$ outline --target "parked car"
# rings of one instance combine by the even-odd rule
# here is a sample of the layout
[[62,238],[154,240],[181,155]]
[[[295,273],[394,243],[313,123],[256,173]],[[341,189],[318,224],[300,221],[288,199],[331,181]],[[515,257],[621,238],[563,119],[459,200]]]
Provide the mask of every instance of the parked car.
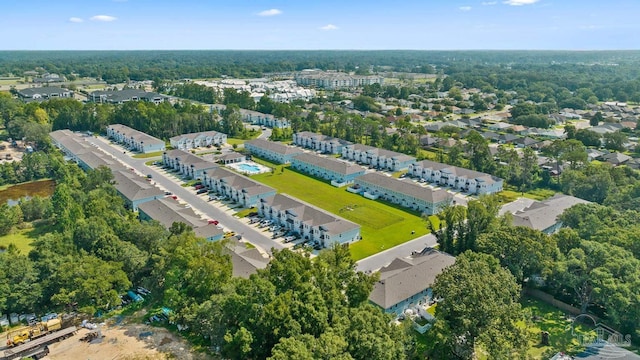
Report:
[[218,225],[219,223],[219,221],[215,220],[209,220],[208,223],[211,224]]
[[294,241],[296,238],[295,236],[289,235],[284,238],[284,242],[287,243]]
[[204,185],[200,184],[196,185],[195,184],[195,189],[198,190],[204,188]]
[[207,192],[207,190],[205,189],[200,189],[195,193],[198,194],[203,194]]

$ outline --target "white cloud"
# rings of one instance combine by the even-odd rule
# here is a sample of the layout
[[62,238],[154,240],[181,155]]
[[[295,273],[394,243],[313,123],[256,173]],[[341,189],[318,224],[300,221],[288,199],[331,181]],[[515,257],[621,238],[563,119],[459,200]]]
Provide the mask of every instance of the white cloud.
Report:
[[74,23],[80,23],[84,21],[82,18],[74,17],[70,17],[68,21]]
[[481,5],[486,6],[496,5],[499,2],[495,1],[488,1],[486,2],[482,2]]
[[513,6],[520,6],[533,4],[539,1],[540,0],[507,0],[502,3]]
[[322,30],[328,31],[337,30],[338,28],[338,27],[332,24],[328,24],[319,28]]
[[274,16],[282,14],[282,11],[278,9],[268,9],[270,10],[265,10],[258,13],[258,16],[262,16],[266,17],[270,16]]
[[460,8],[459,6],[459,10],[467,12],[465,11],[469,11],[473,8],[470,6],[461,6]]
[[107,22],[111,22],[117,20],[117,18],[113,16],[107,15],[96,15],[90,18],[90,20],[94,21]]

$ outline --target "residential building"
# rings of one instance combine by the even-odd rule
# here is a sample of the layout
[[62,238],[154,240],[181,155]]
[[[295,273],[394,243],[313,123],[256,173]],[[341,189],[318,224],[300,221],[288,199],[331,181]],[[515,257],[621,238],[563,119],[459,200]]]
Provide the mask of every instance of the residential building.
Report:
[[76,162],[82,169],[86,171],[90,169],[94,170],[101,166],[104,166],[108,168],[112,171],[127,170],[125,166],[123,165],[116,159],[111,156],[99,151],[94,150],[82,153],[76,156]]
[[410,164],[408,174],[413,177],[417,177],[431,183],[451,187],[457,190],[474,194],[490,194],[499,192],[503,190],[503,179],[484,173],[464,168],[449,165],[427,160],[422,161],[411,165]]
[[363,167],[356,165],[330,157],[326,157],[308,153],[302,153],[292,158],[291,164],[291,168],[325,180],[330,181],[332,185],[339,187],[352,183],[356,177],[363,175],[366,171]]
[[83,140],[82,136],[67,129],[62,130],[57,130],[49,133],[53,145],[60,149],[68,159],[77,162],[78,160],[77,156],[84,153],[94,151],[95,149]]
[[258,208],[258,213],[262,216],[273,221],[287,230],[297,233],[306,240],[312,243],[317,243],[324,247],[328,247],[335,243],[341,244],[354,242],[360,240],[360,227],[359,225],[311,205],[303,202],[285,194],[277,194],[271,197],[261,199]]
[[368,299],[388,313],[403,314],[406,309],[417,306],[429,304],[433,301],[433,294],[431,288],[435,281],[436,276],[455,263],[455,257],[431,248],[426,249],[410,258],[396,258],[391,263],[379,270],[380,278],[374,285],[373,290]]
[[163,165],[179,172],[189,178],[196,179],[201,179],[204,177],[204,173],[220,166],[214,162],[208,161],[187,151],[175,149],[177,150],[169,150],[164,152],[162,157]]
[[290,163],[293,158],[297,155],[303,153],[303,151],[297,147],[293,147],[277,142],[260,139],[255,139],[245,142],[244,147],[253,155],[276,163],[283,164]]
[[[281,118],[277,118],[270,114],[265,114],[257,111],[244,109],[240,109],[240,115],[243,122],[255,125],[263,126],[271,128],[290,128],[290,123],[287,119]],[[220,114],[226,109],[226,105],[222,104],[214,104],[210,106],[211,112],[215,111]]]
[[351,145],[345,145],[342,149],[342,157],[346,159],[354,161],[361,164],[365,164],[374,168],[392,171],[399,171],[407,168],[416,161],[415,157],[396,152],[361,144],[355,144]]
[[73,98],[73,91],[66,89],[58,87],[48,87],[44,86],[46,87],[29,88],[17,90],[18,97],[26,102],[37,101],[44,101],[52,99],[61,98]]
[[99,103],[122,104],[131,101],[144,101],[159,104],[168,100],[170,97],[153,92],[149,92],[138,89],[124,89],[120,90],[105,91],[101,90],[90,93],[87,97],[88,100],[94,102]]
[[194,212],[192,208],[181,204],[176,200],[170,197],[164,197],[158,199],[146,202],[139,205],[139,217],[141,221],[145,221],[154,220],[158,222],[168,229],[175,223],[183,223],[192,228],[196,236],[203,238],[210,241],[217,241],[222,239],[224,235],[224,231],[219,227],[214,224],[204,220]]
[[429,215],[436,214],[444,207],[452,203],[452,198],[444,189],[433,189],[407,179],[397,179],[377,172],[373,172],[360,176],[355,179],[355,184],[351,189],[352,192],[359,192],[365,197],[373,200],[380,199]]
[[192,133],[175,136],[169,139],[171,147],[175,149],[187,150],[195,148],[210,146],[220,146],[226,144],[227,140],[227,135],[216,131],[208,131],[204,132]]
[[231,257],[232,269],[232,276],[236,277],[249,278],[251,274],[255,274],[260,269],[265,269],[269,263],[269,259],[264,256],[259,250],[254,247],[248,248],[245,243],[243,243],[236,239],[229,239],[225,245],[225,252]]
[[379,84],[383,84],[385,79],[381,76],[373,75],[352,75],[347,73],[337,72],[328,72],[317,70],[304,70],[295,74],[296,83],[300,85],[327,89],[331,90],[361,87],[366,85]]
[[138,151],[142,153],[147,153],[165,150],[165,142],[161,140],[129,127],[121,124],[112,124],[107,127],[107,137],[135,151]]
[[293,143],[299,146],[330,154],[341,154],[343,146],[354,144],[345,140],[307,131],[304,131],[293,134]]
[[236,173],[228,169],[221,167],[217,167],[212,169],[205,171],[203,175],[203,184],[212,190],[221,195],[229,197],[232,201],[236,202],[247,208],[256,206],[260,200],[272,196],[276,194],[276,190],[272,188],[257,182],[245,176]]
[[579,204],[588,204],[591,202],[571,196],[558,193],[545,201],[521,200],[503,206],[501,213],[510,212],[512,215],[512,221],[514,226],[522,226],[541,231],[547,234],[552,234],[558,231],[562,226],[562,221],[558,218],[564,211],[573,206]]
[[114,179],[114,186],[118,193],[125,200],[125,207],[134,211],[137,211],[140,204],[161,198],[165,196],[164,192],[157,187],[151,184],[143,178],[127,170],[115,170],[117,171],[112,171]]
[[246,156],[243,154],[235,152],[232,152],[225,154],[218,157],[216,159],[217,162],[224,165],[237,163],[241,162],[246,161]]

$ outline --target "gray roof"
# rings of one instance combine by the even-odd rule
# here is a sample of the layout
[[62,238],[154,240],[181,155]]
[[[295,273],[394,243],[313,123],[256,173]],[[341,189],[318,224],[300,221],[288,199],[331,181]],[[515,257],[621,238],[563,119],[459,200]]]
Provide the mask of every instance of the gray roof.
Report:
[[119,171],[113,171],[114,180],[115,182],[114,186],[122,195],[131,201],[149,198],[156,196],[163,196],[165,192],[152,185],[141,177],[134,174],[126,170],[121,170]]
[[224,231],[202,219],[194,212],[192,208],[183,206],[176,200],[170,197],[165,197],[140,204],[138,208],[151,218],[157,221],[167,228],[171,227],[173,223],[178,222],[183,223],[191,227],[198,237],[208,238],[222,235]]
[[95,169],[101,166],[105,166],[114,171],[122,170],[126,170],[126,168],[114,158],[99,151],[91,151],[80,154],[76,157],[83,162],[92,169]]
[[423,186],[408,179],[398,179],[380,174],[376,172],[372,172],[364,175],[360,176],[355,179],[355,183],[364,182],[377,186],[418,199],[423,200],[426,202],[436,204],[451,199],[451,197],[444,189],[434,189]]
[[214,137],[218,135],[225,135],[225,134],[215,131],[203,131],[205,132],[200,132],[184,134],[175,136],[170,138],[170,141],[178,141],[182,139],[191,139],[191,140],[195,139],[199,137]]
[[193,167],[197,169],[207,169],[216,167],[220,166],[215,163],[204,159],[187,151],[176,149],[172,150],[165,151],[166,156],[172,159],[177,158],[181,164]]
[[415,157],[410,156],[405,154],[396,152],[367,145],[361,144],[354,144],[353,146],[354,150],[369,152],[375,154],[379,156],[383,156],[387,158],[395,158],[402,161],[412,160],[411,159],[415,160]]
[[581,353],[575,356],[574,359],[595,360],[640,360],[640,355],[639,355],[619,346],[604,342],[606,343],[600,343],[594,346],[589,346]]
[[591,202],[571,196],[558,193],[549,199],[542,201],[536,201],[524,209],[518,210],[513,213],[513,226],[523,226],[542,231],[556,224],[560,215],[567,209],[578,204],[588,204]]
[[297,137],[310,138],[314,138],[318,140],[318,141],[329,142],[335,142],[344,145],[349,145],[353,144],[353,143],[346,140],[317,133],[307,131],[297,132],[296,135]]
[[261,139],[253,139],[245,142],[245,149],[249,145],[269,151],[280,154],[285,155],[298,154],[304,152],[300,149],[295,147],[288,146],[284,144],[277,142],[270,141]]
[[286,211],[299,218],[302,222],[311,226],[318,226],[322,228],[327,232],[331,234],[339,234],[357,228],[361,227],[357,224],[352,222],[309,204],[301,201],[286,194],[276,194],[276,195],[262,200],[275,210],[282,211]]
[[105,91],[101,90],[95,91],[89,94],[90,99],[102,98],[105,99],[102,101],[117,103],[123,102],[130,101],[134,98],[137,98],[137,100],[142,100],[151,101],[155,99],[158,100],[163,100],[169,97],[153,92],[148,92],[143,90],[137,89],[124,89],[117,91]]
[[444,269],[454,264],[455,257],[440,251],[433,249],[429,249],[414,257],[403,259],[397,258],[391,263],[379,270],[380,276],[380,280],[375,284],[369,300],[383,308],[387,309],[431,287],[435,281],[436,276],[440,274]]
[[40,95],[46,98],[56,94],[67,93],[72,93],[72,91],[70,90],[58,87],[38,87],[34,88],[29,88],[18,90],[18,94],[23,97],[27,98],[31,98],[35,95]]
[[131,128],[125,125],[119,124],[113,124],[108,126],[108,127],[119,133],[123,134],[123,136],[136,139],[138,141],[143,142],[147,144],[160,144],[165,145],[164,141],[149,135],[145,133]]
[[458,177],[464,177],[468,179],[473,179],[480,180],[484,182],[489,184],[497,182],[502,180],[502,179],[492,175],[485,173],[477,171],[464,168],[441,163],[436,162],[429,160],[424,160],[415,164],[423,168],[423,169],[428,168],[435,170],[439,170],[454,175]]
[[296,162],[301,162],[309,164],[341,174],[346,175],[361,173],[364,173],[365,171],[362,167],[354,164],[341,161],[332,157],[326,157],[313,154],[306,153],[302,153],[294,157],[292,161],[295,165]]
[[81,136],[68,130],[59,130],[49,133],[49,135],[53,140],[53,141],[70,152],[77,156],[81,154],[94,151],[95,149],[83,140]]
[[230,239],[226,245],[227,253],[230,255],[232,264],[233,271],[232,275],[235,277],[249,278],[249,276],[257,272],[257,270],[266,268],[269,261],[269,259],[265,257],[255,248],[247,248],[245,243],[243,243],[236,239]]
[[218,157],[217,160],[219,161],[234,160],[242,158],[243,160],[245,157],[245,155],[235,152],[231,152]]
[[206,172],[206,176],[213,179],[221,180],[231,187],[237,190],[240,190],[250,196],[257,195],[276,191],[274,189],[255,181],[249,178],[222,167],[218,167]]

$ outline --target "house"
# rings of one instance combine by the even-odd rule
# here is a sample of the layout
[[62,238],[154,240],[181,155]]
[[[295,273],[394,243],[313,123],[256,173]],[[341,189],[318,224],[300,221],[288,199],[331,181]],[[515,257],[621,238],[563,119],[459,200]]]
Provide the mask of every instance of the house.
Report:
[[204,173],[220,166],[214,162],[206,160],[189,152],[183,150],[179,150],[169,150],[164,152],[162,157],[163,165],[179,172],[189,178],[196,179],[201,179],[204,177]]
[[509,144],[515,142],[518,138],[519,140],[519,136],[507,133],[508,134],[503,134],[498,136],[498,142],[501,144]]
[[523,203],[524,207],[511,206],[508,211],[512,213],[513,226],[522,226],[541,231],[547,234],[552,234],[556,232],[562,227],[562,222],[557,218],[567,209],[578,204],[588,204],[591,202],[571,196],[558,193],[549,199],[542,201],[535,201]]
[[228,169],[221,167],[218,167],[205,171],[203,175],[203,184],[211,190],[223,196],[227,197],[231,200],[247,208],[256,206],[260,200],[272,196],[276,194],[276,190],[272,188],[257,182],[245,176],[236,173]]
[[423,161],[410,165],[408,175],[422,179],[427,182],[451,187],[458,190],[480,195],[481,194],[490,194],[499,192],[503,190],[503,179],[484,173],[464,168],[449,165],[428,160]]
[[383,149],[376,148],[371,146],[360,144],[355,144],[351,145],[343,146],[342,153],[342,158],[354,161],[358,163],[369,165],[369,166],[374,168],[392,171],[399,171],[407,168],[408,166],[416,161],[415,157],[400,153]]
[[237,163],[241,162],[246,161],[246,156],[243,154],[235,152],[231,152],[218,157],[217,157],[216,161],[219,163],[224,165]]
[[131,101],[144,101],[159,104],[170,99],[169,97],[164,95],[153,92],[149,92],[138,89],[125,89],[121,90],[106,91],[102,90],[91,92],[87,97],[88,101],[99,103],[122,104]]
[[157,187],[152,185],[143,178],[127,170],[112,171],[114,179],[114,186],[117,192],[125,201],[125,207],[134,211],[137,211],[140,204],[161,198],[165,196],[164,192]]
[[345,140],[307,131],[304,131],[293,134],[293,143],[302,147],[311,149],[325,153],[336,154],[341,154],[343,146],[354,144]]
[[502,122],[495,122],[497,123],[490,124],[488,127],[489,130],[498,131],[504,131],[508,129],[513,127],[513,125],[508,123]]
[[632,157],[622,153],[616,152],[610,152],[612,153],[605,154],[598,157],[598,160],[607,162],[615,166],[622,165],[632,159]]
[[420,253],[409,258],[396,258],[389,264],[379,270],[380,278],[375,284],[369,297],[370,301],[383,309],[387,313],[403,314],[406,309],[433,301],[433,295],[431,289],[435,281],[436,276],[455,263],[455,257],[432,248],[427,248]]
[[107,127],[107,137],[133,150],[143,153],[147,153],[161,151],[165,151],[165,142],[161,140],[129,127],[121,124],[112,124]]
[[169,139],[171,146],[176,149],[187,150],[195,148],[210,146],[220,146],[226,144],[227,140],[227,135],[216,131],[208,131],[204,132],[192,133],[175,136]]
[[257,273],[257,270],[266,268],[270,260],[264,256],[259,250],[254,247],[248,248],[245,243],[240,242],[238,239],[231,238],[233,239],[228,240],[223,251],[230,256],[232,265],[232,276],[235,277],[248,278],[253,274]]
[[516,147],[521,148],[530,147],[540,142],[540,141],[533,139],[529,137],[522,137],[524,138],[519,138],[514,141],[514,143]]
[[224,235],[224,230],[198,216],[191,207],[187,207],[181,204],[176,200],[170,197],[163,197],[161,198],[143,203],[138,206],[139,215],[140,221],[147,221],[154,220],[158,222],[168,229],[175,223],[183,223],[192,228],[196,236],[203,238],[210,241],[217,241],[222,239]]
[[352,243],[360,239],[360,226],[352,222],[294,198],[285,194],[276,194],[276,195],[262,199],[258,205],[258,213],[265,218],[273,221],[287,230],[298,234],[307,241],[318,244],[324,247],[328,247],[334,244],[339,244]]
[[38,101],[44,101],[59,98],[73,98],[73,91],[66,89],[58,87],[48,87],[44,86],[46,87],[30,88],[17,90],[18,97],[25,102]]
[[257,125],[273,128],[290,128],[290,124],[288,120],[276,117],[270,114],[266,114],[256,111],[244,109],[240,109],[240,114],[244,122],[252,124]]
[[366,198],[374,200],[381,199],[424,214],[430,215],[438,213],[443,207],[452,204],[452,197],[444,189],[433,189],[407,179],[398,179],[381,174],[377,172],[373,172],[357,177],[354,182],[354,186],[350,187],[350,192],[357,192],[362,194]]
[[330,181],[332,185],[339,187],[352,183],[356,177],[363,175],[366,171],[363,167],[356,165],[330,157],[326,157],[308,153],[303,153],[293,157],[291,164],[291,168],[325,180]]
[[499,136],[497,133],[489,131],[485,131],[485,132],[480,133],[482,137],[489,141],[494,142],[498,141],[499,137]]
[[280,143],[261,139],[254,139],[245,142],[244,147],[253,155],[274,162],[281,164],[286,164],[290,163],[293,157],[304,152],[303,150]]

